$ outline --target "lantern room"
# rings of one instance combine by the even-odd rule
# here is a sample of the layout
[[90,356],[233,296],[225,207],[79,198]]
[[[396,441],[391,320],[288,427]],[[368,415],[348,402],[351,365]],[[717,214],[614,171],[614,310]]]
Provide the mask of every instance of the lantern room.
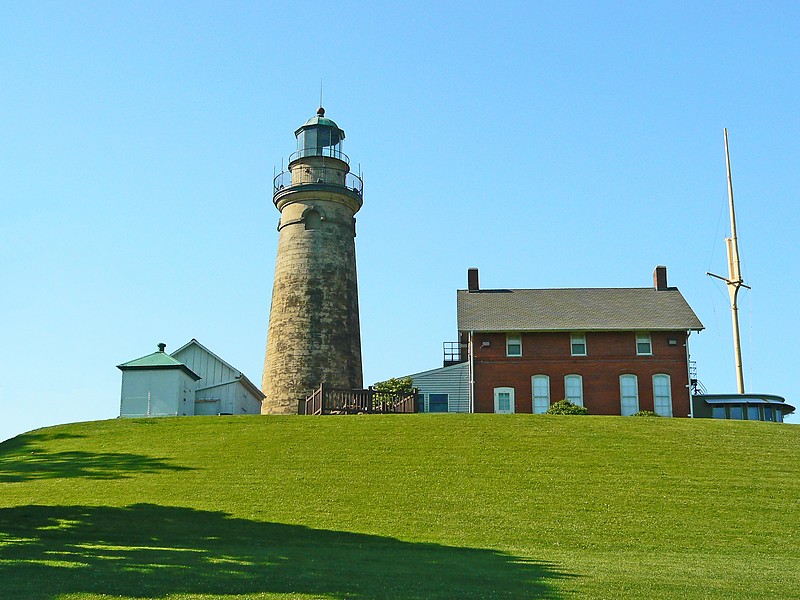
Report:
[[319,156],[336,158],[345,162],[349,162],[348,158],[342,151],[342,142],[345,137],[345,132],[332,120],[325,117],[325,109],[321,107],[317,110],[317,116],[310,119],[303,125],[295,131],[297,142],[297,152],[292,156],[291,160],[308,156]]

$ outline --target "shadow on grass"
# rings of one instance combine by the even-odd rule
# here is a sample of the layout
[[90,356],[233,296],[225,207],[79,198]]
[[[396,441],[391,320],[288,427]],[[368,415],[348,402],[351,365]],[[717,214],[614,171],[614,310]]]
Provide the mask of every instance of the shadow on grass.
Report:
[[48,433],[44,432],[20,435],[10,440],[0,443],[0,483],[18,482],[39,479],[64,478],[83,478],[107,480],[125,478],[144,473],[154,473],[169,470],[190,470],[190,468],[171,464],[166,460],[132,453],[110,453],[79,451],[53,452],[44,445],[48,441],[79,438],[84,436],[65,433]]
[[159,598],[174,594],[280,594],[297,593],[334,598],[558,598],[551,583],[571,575],[557,572],[550,564],[517,558],[497,551],[405,542],[391,538],[232,518],[225,513],[143,504],[121,508],[78,506],[28,506],[0,509],[0,598],[52,599],[71,592]]

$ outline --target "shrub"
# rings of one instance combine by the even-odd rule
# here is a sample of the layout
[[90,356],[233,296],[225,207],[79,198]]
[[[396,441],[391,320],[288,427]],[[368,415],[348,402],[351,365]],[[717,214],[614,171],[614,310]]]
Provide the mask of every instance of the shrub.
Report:
[[373,397],[373,403],[376,408],[385,402],[390,402],[396,399],[398,395],[403,395],[411,393],[413,389],[413,381],[411,376],[397,378],[392,378],[385,381],[377,382],[371,387],[377,392]]
[[659,417],[661,416],[652,411],[643,410],[641,410],[631,416],[638,417]]
[[588,411],[586,408],[575,404],[566,399],[564,399],[551,405],[545,414],[570,415],[587,415]]
[[373,388],[377,391],[392,394],[405,393],[410,392],[413,387],[413,379],[408,375],[407,377],[397,378],[393,378],[385,381],[374,383]]

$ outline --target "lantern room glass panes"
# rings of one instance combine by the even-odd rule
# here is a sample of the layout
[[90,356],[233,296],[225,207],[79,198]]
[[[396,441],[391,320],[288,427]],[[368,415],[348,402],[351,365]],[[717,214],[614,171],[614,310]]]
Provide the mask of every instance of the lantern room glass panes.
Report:
[[341,158],[342,154],[342,137],[339,130],[333,127],[322,125],[308,127],[299,132],[297,136],[297,148],[299,156],[327,156],[337,158]]

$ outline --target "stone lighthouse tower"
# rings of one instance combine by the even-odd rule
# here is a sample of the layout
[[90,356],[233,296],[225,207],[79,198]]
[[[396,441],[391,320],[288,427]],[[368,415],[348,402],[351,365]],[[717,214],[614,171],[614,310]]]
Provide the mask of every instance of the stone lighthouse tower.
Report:
[[345,134],[320,106],[317,115],[296,130],[297,150],[289,157],[288,170],[275,177],[273,202],[281,214],[278,226],[279,238],[262,386],[266,398],[262,405],[262,414],[297,414],[298,403],[322,383],[340,388],[355,389],[363,387],[355,249],[355,213],[362,207],[363,183],[360,177],[350,172],[349,159],[341,150]]

